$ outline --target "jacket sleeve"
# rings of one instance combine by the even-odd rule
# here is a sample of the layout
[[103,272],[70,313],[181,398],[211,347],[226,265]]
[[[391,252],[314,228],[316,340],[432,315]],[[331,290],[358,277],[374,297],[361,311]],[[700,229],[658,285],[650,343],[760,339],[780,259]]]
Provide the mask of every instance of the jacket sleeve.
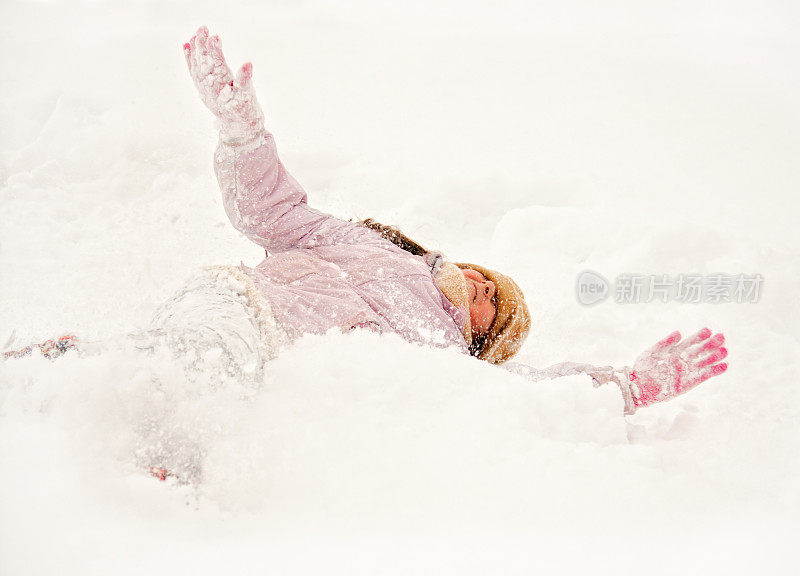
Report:
[[508,362],[502,366],[510,372],[520,375],[534,382],[547,379],[551,379],[579,374],[585,374],[591,378],[595,388],[613,381],[620,389],[625,405],[625,415],[635,414],[636,409],[631,391],[630,368],[626,366],[620,369],[616,369],[611,366],[598,367],[587,364],[567,362],[556,364],[544,369],[538,369],[522,363]]
[[527,378],[531,381],[536,381],[580,374],[588,374],[597,382],[595,375],[614,368],[609,367],[600,368],[587,364],[567,362],[559,363],[543,369],[539,369],[525,364],[513,362],[507,362],[502,366],[509,371],[523,376]]
[[357,223],[339,219],[308,207],[306,193],[299,184],[287,171],[278,157],[273,136],[265,130],[251,143],[236,145],[220,141],[215,154],[215,171],[222,194],[226,212],[233,226],[257,244],[270,251],[282,251],[294,248],[306,248],[338,244],[383,243],[383,239],[373,231]]

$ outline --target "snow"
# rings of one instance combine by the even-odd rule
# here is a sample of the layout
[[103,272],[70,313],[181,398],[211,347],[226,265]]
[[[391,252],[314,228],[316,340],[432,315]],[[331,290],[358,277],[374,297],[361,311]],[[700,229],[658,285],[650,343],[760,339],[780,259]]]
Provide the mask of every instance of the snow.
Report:
[[[94,341],[146,326],[157,307],[204,266],[259,262],[263,253],[228,225],[210,166],[217,135],[184,67],[181,45],[201,23],[220,35],[231,65],[252,60],[255,85],[285,163],[308,191],[313,206],[346,217],[371,217],[398,225],[424,245],[507,272],[525,289],[535,323],[518,361],[541,367],[565,360],[622,366],[676,327],[686,335],[705,325],[727,334],[730,370],[677,400],[623,418],[620,394],[609,386],[596,389],[581,375],[536,383],[447,350],[427,349],[366,332],[306,337],[271,362],[259,387],[233,381],[222,387],[188,379],[181,365],[166,354],[147,359],[126,349],[80,359],[71,353],[53,362],[38,357],[0,362],[0,574],[137,574],[152,570],[186,573],[508,574],[555,573],[634,574],[793,574],[800,561],[800,447],[798,267],[798,144],[797,7],[783,2],[673,3],[405,3],[13,2],[0,3],[0,73],[0,345],[15,334],[10,348],[69,332]],[[761,273],[765,279],[761,301],[750,304],[577,304],[574,283],[584,269],[602,274]],[[157,481],[146,472],[154,455],[198,474],[191,485]]]

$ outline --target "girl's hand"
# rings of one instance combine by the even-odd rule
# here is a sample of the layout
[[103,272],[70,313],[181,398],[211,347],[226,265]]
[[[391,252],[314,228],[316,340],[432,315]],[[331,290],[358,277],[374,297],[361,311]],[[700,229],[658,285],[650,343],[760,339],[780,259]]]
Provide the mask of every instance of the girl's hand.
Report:
[[221,49],[219,36],[209,36],[208,29],[202,25],[188,43],[184,44],[184,52],[190,74],[203,102],[218,119],[221,136],[227,143],[240,143],[248,141],[259,135],[264,130],[264,118],[252,86],[252,64],[248,62],[243,65],[235,78],[227,64]]
[[632,400],[636,407],[640,407],[667,400],[684,393],[711,377],[721,374],[727,369],[727,363],[720,363],[727,355],[727,349],[723,347],[725,339],[723,334],[719,333],[713,336],[709,328],[705,328],[682,342],[680,332],[674,332],[643,353],[636,361],[629,377]]

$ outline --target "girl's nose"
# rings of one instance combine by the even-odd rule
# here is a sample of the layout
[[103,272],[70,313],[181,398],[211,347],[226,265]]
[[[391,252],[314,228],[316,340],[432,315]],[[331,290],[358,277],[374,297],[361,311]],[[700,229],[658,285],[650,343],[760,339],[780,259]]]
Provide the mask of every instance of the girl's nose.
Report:
[[494,297],[495,293],[495,286],[493,282],[489,280],[486,280],[482,287],[483,299],[488,300]]

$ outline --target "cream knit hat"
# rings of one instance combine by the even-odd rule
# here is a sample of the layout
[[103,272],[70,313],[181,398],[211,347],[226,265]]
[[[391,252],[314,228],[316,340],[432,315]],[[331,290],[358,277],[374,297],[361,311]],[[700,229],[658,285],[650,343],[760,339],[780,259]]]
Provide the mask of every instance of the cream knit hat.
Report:
[[499,364],[508,360],[518,352],[528,335],[531,323],[531,318],[521,289],[511,278],[496,271],[477,265],[466,263],[455,263],[459,268],[476,270],[494,283],[496,298],[496,315],[477,357],[495,364]]

